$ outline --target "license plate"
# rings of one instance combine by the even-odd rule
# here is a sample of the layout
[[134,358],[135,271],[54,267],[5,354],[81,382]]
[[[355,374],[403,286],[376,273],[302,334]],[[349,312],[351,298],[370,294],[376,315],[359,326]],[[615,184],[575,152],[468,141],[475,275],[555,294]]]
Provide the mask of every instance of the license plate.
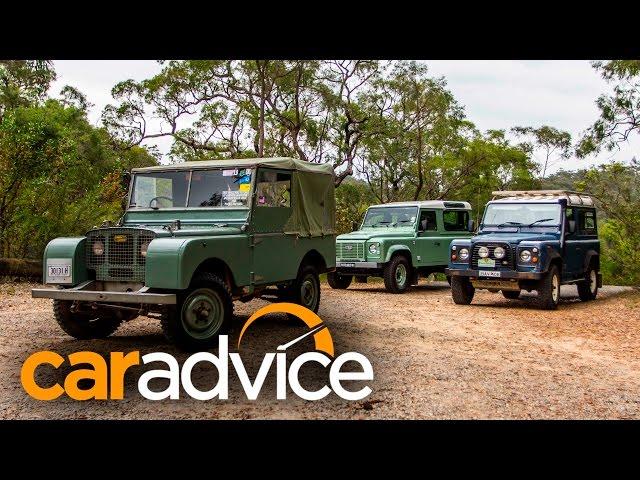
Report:
[[351,262],[350,263],[346,262],[340,262],[336,265],[339,267],[342,267],[351,268],[355,267],[355,263]]
[[478,274],[481,277],[501,277],[501,272],[499,271],[479,271]]
[[47,259],[47,274],[46,283],[71,283],[72,271],[72,259]]
[[478,267],[485,268],[494,268],[495,266],[495,261],[494,259],[486,258],[479,258],[478,261]]

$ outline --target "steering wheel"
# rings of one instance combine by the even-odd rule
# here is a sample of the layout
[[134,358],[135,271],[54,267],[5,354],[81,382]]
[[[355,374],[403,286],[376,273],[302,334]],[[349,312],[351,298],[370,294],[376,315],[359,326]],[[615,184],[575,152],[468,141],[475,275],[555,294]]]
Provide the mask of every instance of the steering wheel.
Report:
[[153,197],[149,202],[149,207],[152,208],[152,203],[160,199],[164,199],[169,201],[173,203],[173,198],[165,196],[155,196],[157,197]]

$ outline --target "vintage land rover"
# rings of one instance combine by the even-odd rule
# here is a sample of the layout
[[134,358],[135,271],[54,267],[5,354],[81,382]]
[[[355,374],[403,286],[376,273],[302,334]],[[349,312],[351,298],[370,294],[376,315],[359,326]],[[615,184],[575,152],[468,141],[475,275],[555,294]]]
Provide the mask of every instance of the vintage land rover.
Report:
[[358,231],[338,236],[336,240],[336,271],[328,274],[328,283],[332,288],[341,289],[348,288],[354,276],[365,281],[368,276],[383,277],[386,289],[393,293],[401,293],[407,290],[410,285],[416,285],[420,275],[427,276],[432,273],[443,272],[448,263],[449,255],[449,245],[452,239],[469,236],[474,229],[473,221],[470,220],[471,207],[469,203],[456,201],[416,201],[383,204],[369,207]]
[[52,298],[55,318],[65,332],[79,339],[106,337],[116,331],[121,322],[143,315],[159,317],[166,338],[186,349],[202,349],[217,345],[218,335],[225,332],[232,318],[232,302],[266,295],[300,304],[316,312],[320,301],[319,274],[335,269],[335,222],[334,174],[331,166],[313,164],[288,158],[188,162],[169,166],[158,166],[133,170],[127,210],[114,227],[106,223],[80,237],[54,239],[47,246],[44,255],[44,281],[56,288],[39,288],[32,291],[33,298]]
[[580,300],[586,301],[595,299],[603,280],[600,271],[600,245],[597,234],[596,211],[593,198],[587,194],[568,191],[551,190],[547,191],[513,191],[493,192],[494,199],[488,203],[477,235],[470,239],[461,238],[451,241],[449,266],[446,273],[451,277],[452,294],[455,304],[470,304],[474,296],[475,289],[487,289],[494,292],[501,291],[507,299],[518,299],[522,290],[538,292],[537,301],[543,309],[556,309],[560,298],[560,287],[564,284],[576,284]]

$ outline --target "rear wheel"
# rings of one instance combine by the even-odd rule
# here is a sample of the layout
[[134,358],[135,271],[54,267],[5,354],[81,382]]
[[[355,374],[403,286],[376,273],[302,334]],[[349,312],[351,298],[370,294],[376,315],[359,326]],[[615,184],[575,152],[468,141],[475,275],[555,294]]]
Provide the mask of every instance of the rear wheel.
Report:
[[586,273],[586,279],[583,281],[578,283],[577,286],[579,297],[582,301],[590,301],[595,299],[597,295],[598,291],[597,273],[595,269],[591,264]]
[[402,255],[398,255],[391,259],[386,265],[384,269],[384,282],[387,290],[392,293],[404,293],[409,287],[411,271],[411,267],[406,257]]
[[207,273],[199,276],[192,283],[190,288],[186,293],[178,295],[178,302],[175,307],[171,307],[161,316],[161,323],[163,331],[167,339],[181,348],[190,351],[207,349],[217,347],[219,335],[226,333],[232,320],[233,306],[231,293],[225,282],[216,275]]
[[316,268],[310,264],[301,268],[296,279],[291,286],[290,298],[292,303],[298,304],[316,313],[318,312],[320,301],[320,285],[318,272]]
[[453,276],[455,277],[451,277],[451,284],[452,298],[454,302],[459,305],[469,305],[472,301],[475,293],[475,289],[469,280],[465,277]]
[[54,300],[53,305],[54,318],[61,328],[69,335],[77,339],[92,339],[105,338],[115,332],[123,320],[128,320],[131,315],[125,318],[116,310],[102,310],[94,312],[71,312],[72,301]]
[[502,292],[503,296],[507,299],[514,300],[519,299],[520,295],[520,291],[516,291],[504,290]]
[[329,272],[327,275],[327,280],[331,288],[336,289],[347,289],[351,283],[353,279],[353,275],[342,275],[335,272]]
[[560,293],[560,275],[558,267],[556,265],[552,265],[547,274],[540,282],[537,290],[538,294],[537,300],[540,307],[546,310],[554,310],[558,308]]

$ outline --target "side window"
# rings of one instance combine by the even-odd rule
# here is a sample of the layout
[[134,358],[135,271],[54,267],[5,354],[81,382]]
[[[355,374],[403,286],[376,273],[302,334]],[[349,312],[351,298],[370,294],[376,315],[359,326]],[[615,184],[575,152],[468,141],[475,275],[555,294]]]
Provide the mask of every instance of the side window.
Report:
[[469,211],[457,210],[445,210],[443,213],[444,228],[448,231],[466,231],[468,223],[469,215]]
[[256,205],[263,207],[291,207],[291,172],[281,172],[265,169],[259,169],[256,185]]
[[580,215],[579,230],[579,235],[596,235],[597,231],[595,215],[595,211],[591,210],[583,210]]
[[437,229],[436,216],[436,212],[432,210],[422,210],[420,214],[420,218],[419,231],[436,231]]

